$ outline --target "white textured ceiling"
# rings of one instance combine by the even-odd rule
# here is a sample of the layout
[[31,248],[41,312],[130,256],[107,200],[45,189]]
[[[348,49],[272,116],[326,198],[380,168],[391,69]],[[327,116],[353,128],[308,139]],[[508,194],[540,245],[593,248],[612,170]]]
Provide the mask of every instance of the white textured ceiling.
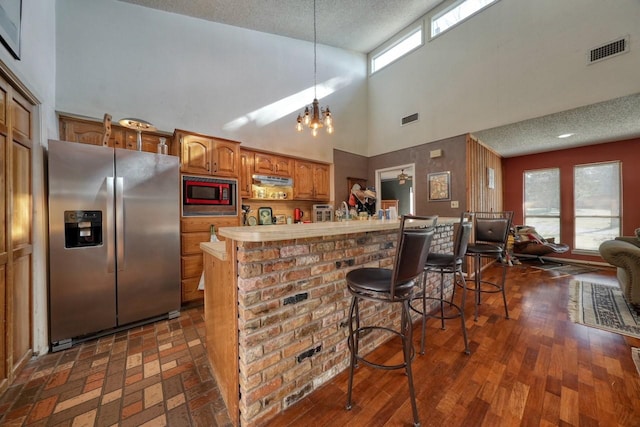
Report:
[[[537,118],[486,130],[470,130],[475,136],[502,156],[507,157],[640,137],[640,93]],[[371,51],[439,4],[443,0],[317,0],[317,43],[364,53]],[[119,0],[128,3],[225,24],[309,41],[313,41],[313,0]],[[557,135],[574,132],[572,137],[558,140]]]
[[[598,103],[495,128],[473,132],[474,136],[504,157],[509,157],[568,148],[640,137],[640,93]],[[557,135],[573,133],[569,138],[560,139]]]
[[[359,52],[368,53],[430,10],[443,0],[317,0],[317,43]],[[302,40],[313,41],[313,0],[120,0],[125,2],[239,27],[280,35]]]

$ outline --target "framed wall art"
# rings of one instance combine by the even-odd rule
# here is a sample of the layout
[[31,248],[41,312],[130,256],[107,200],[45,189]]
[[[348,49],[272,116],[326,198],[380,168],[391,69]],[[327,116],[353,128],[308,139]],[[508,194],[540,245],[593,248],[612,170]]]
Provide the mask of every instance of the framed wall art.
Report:
[[3,0],[0,4],[0,40],[5,47],[6,47],[15,59],[20,59],[21,18],[21,12],[22,0]]
[[450,192],[450,171],[445,172],[433,173],[428,174],[428,197],[429,201],[437,201],[450,200],[451,197]]

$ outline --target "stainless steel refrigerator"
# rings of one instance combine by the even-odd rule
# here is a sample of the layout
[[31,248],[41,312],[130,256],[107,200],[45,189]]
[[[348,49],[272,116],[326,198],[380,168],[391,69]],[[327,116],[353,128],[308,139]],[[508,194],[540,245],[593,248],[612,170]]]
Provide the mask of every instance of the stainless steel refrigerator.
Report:
[[83,340],[160,318],[178,316],[181,300],[180,284],[179,185],[179,159],[173,156],[61,141],[50,140],[48,150],[49,270],[49,296],[50,340],[53,351],[64,349]]

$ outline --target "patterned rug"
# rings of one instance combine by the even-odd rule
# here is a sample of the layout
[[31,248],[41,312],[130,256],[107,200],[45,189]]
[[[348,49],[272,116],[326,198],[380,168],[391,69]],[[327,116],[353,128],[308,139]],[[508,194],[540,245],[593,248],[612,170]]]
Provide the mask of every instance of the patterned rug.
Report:
[[618,286],[593,283],[584,281],[573,280],[570,284],[569,303],[568,309],[570,317],[574,322],[628,336],[640,338],[640,316],[625,300],[621,291]]

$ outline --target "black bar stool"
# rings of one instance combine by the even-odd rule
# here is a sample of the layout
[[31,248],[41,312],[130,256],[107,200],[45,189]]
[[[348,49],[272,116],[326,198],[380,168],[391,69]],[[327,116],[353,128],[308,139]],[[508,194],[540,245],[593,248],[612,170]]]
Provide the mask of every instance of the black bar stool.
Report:
[[[514,211],[503,211],[501,212],[474,212],[474,242],[468,245],[466,255],[473,258],[474,271],[473,288],[468,288],[465,281],[464,290],[473,289],[475,294],[475,304],[474,321],[478,320],[478,307],[481,303],[481,293],[491,293],[502,292],[505,311],[505,318],[509,318],[505,289],[507,262],[507,241]],[[482,279],[482,259],[488,259],[500,262],[503,268],[501,283],[487,281]]]
[[[429,253],[424,269],[425,273],[423,278],[421,295],[416,298],[422,301],[422,309],[418,310],[412,305],[413,310],[422,314],[422,321],[421,354],[425,354],[426,317],[441,319],[441,328],[445,330],[445,320],[460,318],[465,346],[465,354],[470,354],[465,323],[464,311],[466,292],[463,292],[461,306],[456,305],[453,301],[453,294],[450,302],[444,298],[444,274],[453,274],[453,292],[457,283],[465,284],[465,279],[463,273],[462,266],[472,229],[472,218],[470,214],[462,213],[460,223],[455,235],[453,253]],[[440,274],[440,297],[431,297],[426,295],[426,287],[428,272],[436,272]],[[427,300],[434,300],[439,302],[439,310],[437,314],[427,314]],[[449,308],[445,314],[445,304]]]
[[[350,410],[352,406],[352,393],[354,370],[359,362],[371,367],[388,370],[404,368],[408,377],[409,389],[414,420],[414,426],[420,426],[416,403],[411,364],[414,353],[412,342],[412,323],[409,304],[414,294],[414,289],[422,274],[429,251],[434,232],[431,222],[423,217],[404,215],[401,220],[393,270],[385,268],[361,268],[350,271],[346,276],[347,287],[352,296],[352,301],[349,313],[349,327],[348,346],[350,350],[350,368],[346,408]],[[360,335],[373,330],[389,332],[402,338],[404,360],[402,364],[391,365],[377,364],[358,354]],[[388,327],[373,325],[364,326],[360,324],[359,306],[360,300],[370,300],[387,303],[397,303],[401,305],[400,331]]]

